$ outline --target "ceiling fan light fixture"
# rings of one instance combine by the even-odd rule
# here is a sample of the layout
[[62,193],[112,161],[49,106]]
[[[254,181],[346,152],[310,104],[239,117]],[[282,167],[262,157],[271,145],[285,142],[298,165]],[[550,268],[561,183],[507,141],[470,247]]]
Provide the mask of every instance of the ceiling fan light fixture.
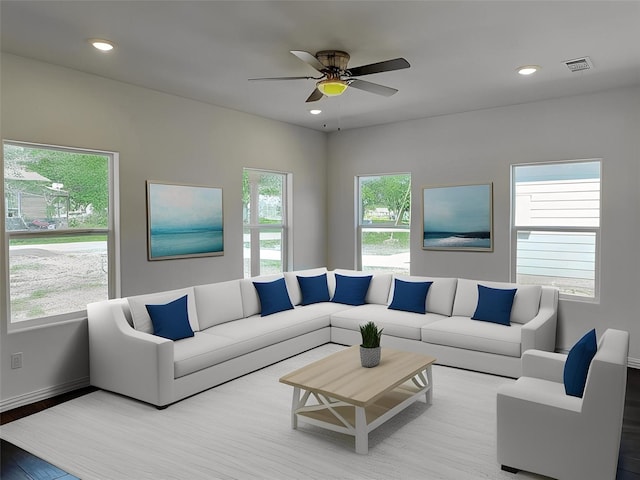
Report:
[[317,83],[317,89],[325,95],[328,96],[339,96],[347,89],[348,85],[346,81],[339,79],[325,79]]

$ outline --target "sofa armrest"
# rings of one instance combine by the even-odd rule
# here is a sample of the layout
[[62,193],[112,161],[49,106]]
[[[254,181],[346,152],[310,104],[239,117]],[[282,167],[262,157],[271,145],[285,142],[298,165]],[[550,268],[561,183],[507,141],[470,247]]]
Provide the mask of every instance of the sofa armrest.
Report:
[[171,340],[138,331],[132,328],[125,317],[120,300],[92,303],[87,306],[89,330],[90,364],[90,376],[91,384],[100,388],[122,394],[159,406],[165,406],[173,401],[174,362],[174,346]]
[[566,355],[552,352],[537,350],[528,350],[522,354],[522,377],[531,377],[550,381],[558,383],[563,383],[563,379],[564,367],[566,359]]
[[535,349],[554,352],[556,344],[557,313],[558,297],[558,290],[550,287],[543,287],[540,304],[540,308],[537,315],[531,320],[522,326],[522,353],[530,349]]

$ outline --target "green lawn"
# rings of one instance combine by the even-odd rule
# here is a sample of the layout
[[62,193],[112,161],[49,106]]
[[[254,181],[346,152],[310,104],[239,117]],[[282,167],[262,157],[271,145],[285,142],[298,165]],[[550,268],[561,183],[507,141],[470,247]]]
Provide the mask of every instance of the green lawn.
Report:
[[10,244],[11,246],[20,245],[43,245],[48,244],[71,243],[102,241],[107,241],[107,236],[103,234],[95,234],[97,235],[77,236],[56,236],[49,238],[41,237],[35,238],[11,239]]

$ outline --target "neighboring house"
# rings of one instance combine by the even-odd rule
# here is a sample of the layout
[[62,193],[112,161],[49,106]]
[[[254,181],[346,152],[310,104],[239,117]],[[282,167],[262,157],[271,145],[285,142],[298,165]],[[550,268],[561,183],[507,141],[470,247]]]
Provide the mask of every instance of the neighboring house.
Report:
[[61,184],[52,184],[51,180],[35,172],[25,170],[18,165],[11,169],[5,175],[6,184],[5,197],[5,214],[8,230],[18,230],[52,228],[61,223],[66,223],[66,216],[69,209],[69,193],[63,190]]

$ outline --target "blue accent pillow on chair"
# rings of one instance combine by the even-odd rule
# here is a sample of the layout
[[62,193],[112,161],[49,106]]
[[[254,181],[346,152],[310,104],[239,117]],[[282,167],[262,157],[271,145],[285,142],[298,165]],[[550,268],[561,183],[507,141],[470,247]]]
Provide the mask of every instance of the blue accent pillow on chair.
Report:
[[152,322],[154,335],[173,340],[177,340],[195,336],[189,322],[187,306],[187,295],[182,297],[167,304],[161,305],[145,305]]
[[398,279],[394,280],[394,291],[392,303],[387,307],[390,309],[399,310],[423,314],[426,314],[426,298],[429,288],[433,282],[409,282]]
[[327,277],[326,273],[321,275],[308,277],[300,276],[296,276],[301,290],[302,296],[301,305],[309,305],[315,303],[331,301],[328,288]]
[[484,286],[479,284],[478,287],[478,301],[476,310],[471,318],[475,320],[487,321],[507,326],[510,326],[510,318],[512,306],[517,289],[497,289]]
[[253,282],[259,296],[261,307],[261,315],[262,317],[294,308],[290,300],[284,277],[279,279],[271,282]]
[[596,330],[592,329],[579,340],[571,349],[567,357],[564,368],[563,377],[566,395],[568,395],[582,398],[586,384],[586,380],[591,362],[597,351]]
[[333,302],[356,306],[365,304],[365,300],[372,277],[371,275],[367,276],[345,276],[335,273],[336,287],[334,296],[331,301]]

